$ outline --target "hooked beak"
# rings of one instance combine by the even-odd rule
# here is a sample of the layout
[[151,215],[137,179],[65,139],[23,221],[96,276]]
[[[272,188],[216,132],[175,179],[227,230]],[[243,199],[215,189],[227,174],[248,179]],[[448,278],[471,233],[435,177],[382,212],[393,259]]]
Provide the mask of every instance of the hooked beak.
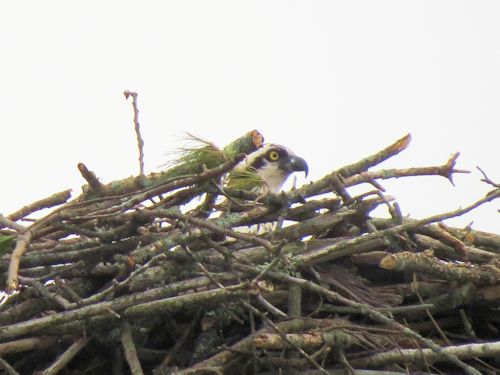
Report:
[[301,171],[305,173],[305,177],[307,177],[308,173],[308,166],[306,162],[303,158],[296,156],[291,156],[283,165],[283,169],[290,173],[296,172],[300,172]]

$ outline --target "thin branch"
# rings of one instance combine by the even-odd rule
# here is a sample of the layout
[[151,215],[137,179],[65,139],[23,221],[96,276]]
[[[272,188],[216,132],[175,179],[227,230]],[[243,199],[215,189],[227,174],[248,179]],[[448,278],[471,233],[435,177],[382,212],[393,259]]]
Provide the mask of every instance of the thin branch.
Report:
[[124,322],[121,327],[121,337],[120,335],[123,350],[124,350],[125,357],[129,365],[130,370],[133,375],[144,375],[139,359],[137,355],[137,351],[133,340],[132,333],[132,327],[128,322]]
[[17,290],[18,286],[19,286],[18,277],[19,266],[21,258],[28,249],[33,236],[33,232],[29,230],[26,232],[17,239],[16,246],[11,256],[6,284],[7,291],[12,291]]
[[62,354],[58,357],[52,365],[40,373],[40,375],[53,375],[57,374],[66,367],[67,364],[87,345],[91,338],[83,337],[76,341]]
[[87,298],[78,300],[78,301],[67,306],[67,310],[71,310],[80,307],[90,305],[97,302],[102,301],[106,297],[114,292],[122,289],[128,285],[138,276],[157,263],[160,262],[166,258],[165,254],[158,254],[151,259],[145,264],[133,271],[126,279],[122,281],[118,281],[114,280],[111,286]]
[[57,305],[61,306],[62,308],[67,309],[70,304],[65,298],[49,291],[47,287],[43,285],[38,281],[33,279],[28,278],[19,276],[18,278],[21,283],[27,285],[31,286],[41,297],[48,301],[51,301]]
[[397,349],[372,355],[364,358],[354,359],[350,361],[351,365],[358,367],[377,367],[389,364],[400,363],[420,363],[424,360],[430,363],[438,361],[442,361],[447,358],[440,354],[452,355],[462,360],[477,358],[475,357],[483,358],[487,357],[498,358],[500,355],[500,341],[496,342],[450,346],[442,348],[442,353],[435,352],[431,349]]
[[259,293],[256,298],[260,305],[266,310],[275,316],[279,318],[288,318],[288,315],[283,312],[273,305],[268,301]]
[[499,188],[500,188],[500,184],[496,183],[488,177],[484,170],[477,166],[476,168],[480,171],[483,176],[483,178],[484,179],[480,180],[494,187]]
[[32,203],[11,214],[6,217],[12,221],[17,221],[29,215],[34,212],[41,210],[41,209],[53,207],[61,204],[66,203],[71,196],[71,188],[63,191],[56,193],[48,197]]
[[136,134],[139,153],[139,162],[140,176],[144,176],[144,152],[143,150],[144,146],[144,142],[141,135],[140,131],[139,116],[139,111],[137,103],[137,99],[138,93],[126,90],[124,93],[125,98],[128,99],[130,95],[132,98],[132,103],[134,114],[134,125]]
[[202,314],[198,311],[195,316],[183,332],[180,338],[177,339],[174,346],[172,348],[168,353],[159,366],[157,366],[157,369],[170,366],[179,351],[186,343],[188,336],[191,335],[196,326],[199,322],[201,315]]
[[6,217],[1,214],[0,215],[0,228],[6,227],[15,230],[16,232],[23,233],[26,229],[26,227],[13,221]]
[[0,356],[4,356],[8,354],[16,353],[20,353],[28,351],[37,350],[45,350],[55,344],[56,344],[59,338],[54,336],[41,336],[37,337],[26,338],[18,340],[0,343]]
[[77,163],[77,167],[81,174],[83,178],[87,181],[89,186],[92,191],[98,194],[102,194],[105,190],[105,186],[101,183],[99,179],[94,172],[88,169],[86,165],[82,163]]
[[0,356],[0,367],[4,369],[8,375],[20,375],[9,363],[2,358]]

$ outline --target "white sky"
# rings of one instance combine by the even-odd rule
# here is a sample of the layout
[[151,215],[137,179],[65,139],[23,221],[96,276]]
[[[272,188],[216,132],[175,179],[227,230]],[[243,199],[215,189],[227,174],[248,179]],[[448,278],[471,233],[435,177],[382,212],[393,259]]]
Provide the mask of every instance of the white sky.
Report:
[[[309,162],[311,179],[317,179],[332,170],[365,157],[409,132],[414,136],[409,150],[381,166],[400,167],[435,165],[444,163],[452,152],[461,151],[458,167],[473,170],[473,174],[455,176],[456,188],[440,177],[413,178],[383,184],[398,200],[404,213],[417,219],[471,203],[489,190],[474,167],[481,166],[495,181],[500,182],[499,140],[500,136],[500,1],[209,1],[82,1],[4,1],[0,3],[0,118],[2,161],[0,192],[0,213],[7,214],[30,202],[71,186],[76,197],[83,182],[75,166],[81,160],[105,182],[138,173],[137,153],[131,106],[123,97],[124,89],[139,91],[140,119],[145,146],[147,172],[153,172],[166,160],[166,153],[179,146],[178,137],[188,131],[223,145],[256,127],[269,141],[286,145]],[[500,233],[498,200],[450,224],[463,226],[473,220],[476,228]]]

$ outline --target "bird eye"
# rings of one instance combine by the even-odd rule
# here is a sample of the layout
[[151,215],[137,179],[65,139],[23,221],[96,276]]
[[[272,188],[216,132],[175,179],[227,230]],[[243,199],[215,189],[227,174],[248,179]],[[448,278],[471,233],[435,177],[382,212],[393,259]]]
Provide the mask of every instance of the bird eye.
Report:
[[269,154],[269,160],[271,161],[275,161],[279,159],[279,153],[276,151],[271,151]]

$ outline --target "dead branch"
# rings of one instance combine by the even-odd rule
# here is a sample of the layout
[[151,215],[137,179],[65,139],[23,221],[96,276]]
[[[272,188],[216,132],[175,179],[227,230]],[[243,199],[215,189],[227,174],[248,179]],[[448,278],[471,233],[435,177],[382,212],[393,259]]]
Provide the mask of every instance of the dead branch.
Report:
[[125,322],[121,328],[121,340],[126,359],[129,365],[131,373],[134,375],[140,375],[144,374],[144,373],[137,355],[137,352],[132,335],[132,328],[129,323]]
[[[429,349],[399,349],[377,354],[364,358],[350,360],[351,365],[358,367],[379,367],[388,364],[420,363],[424,361],[430,363],[443,360],[441,356]],[[443,352],[453,355],[461,359],[466,359],[490,357],[496,357],[500,355],[500,342],[493,342],[489,343],[475,344],[466,345],[443,347]]]
[[124,94],[127,101],[129,96],[133,97],[132,98],[132,103],[134,114],[134,126],[136,134],[139,153],[139,175],[144,177],[144,142],[140,132],[140,126],[138,118],[139,114],[139,111],[137,103],[137,96],[138,96],[137,92],[133,92],[125,89]]
[[23,207],[17,211],[7,216],[8,219],[15,222],[29,215],[34,212],[41,210],[41,209],[53,207],[67,202],[71,195],[71,190],[69,189],[54,194],[50,196]]
[[43,375],[52,375],[57,374],[66,367],[67,364],[87,345],[90,340],[90,338],[83,337],[74,342],[63,354],[56,359],[53,364],[39,374]]
[[13,252],[10,260],[8,273],[6,285],[8,291],[12,291],[18,289],[18,275],[19,265],[22,255],[27,251],[31,241],[33,233],[31,231],[27,231],[17,239],[16,246]]

